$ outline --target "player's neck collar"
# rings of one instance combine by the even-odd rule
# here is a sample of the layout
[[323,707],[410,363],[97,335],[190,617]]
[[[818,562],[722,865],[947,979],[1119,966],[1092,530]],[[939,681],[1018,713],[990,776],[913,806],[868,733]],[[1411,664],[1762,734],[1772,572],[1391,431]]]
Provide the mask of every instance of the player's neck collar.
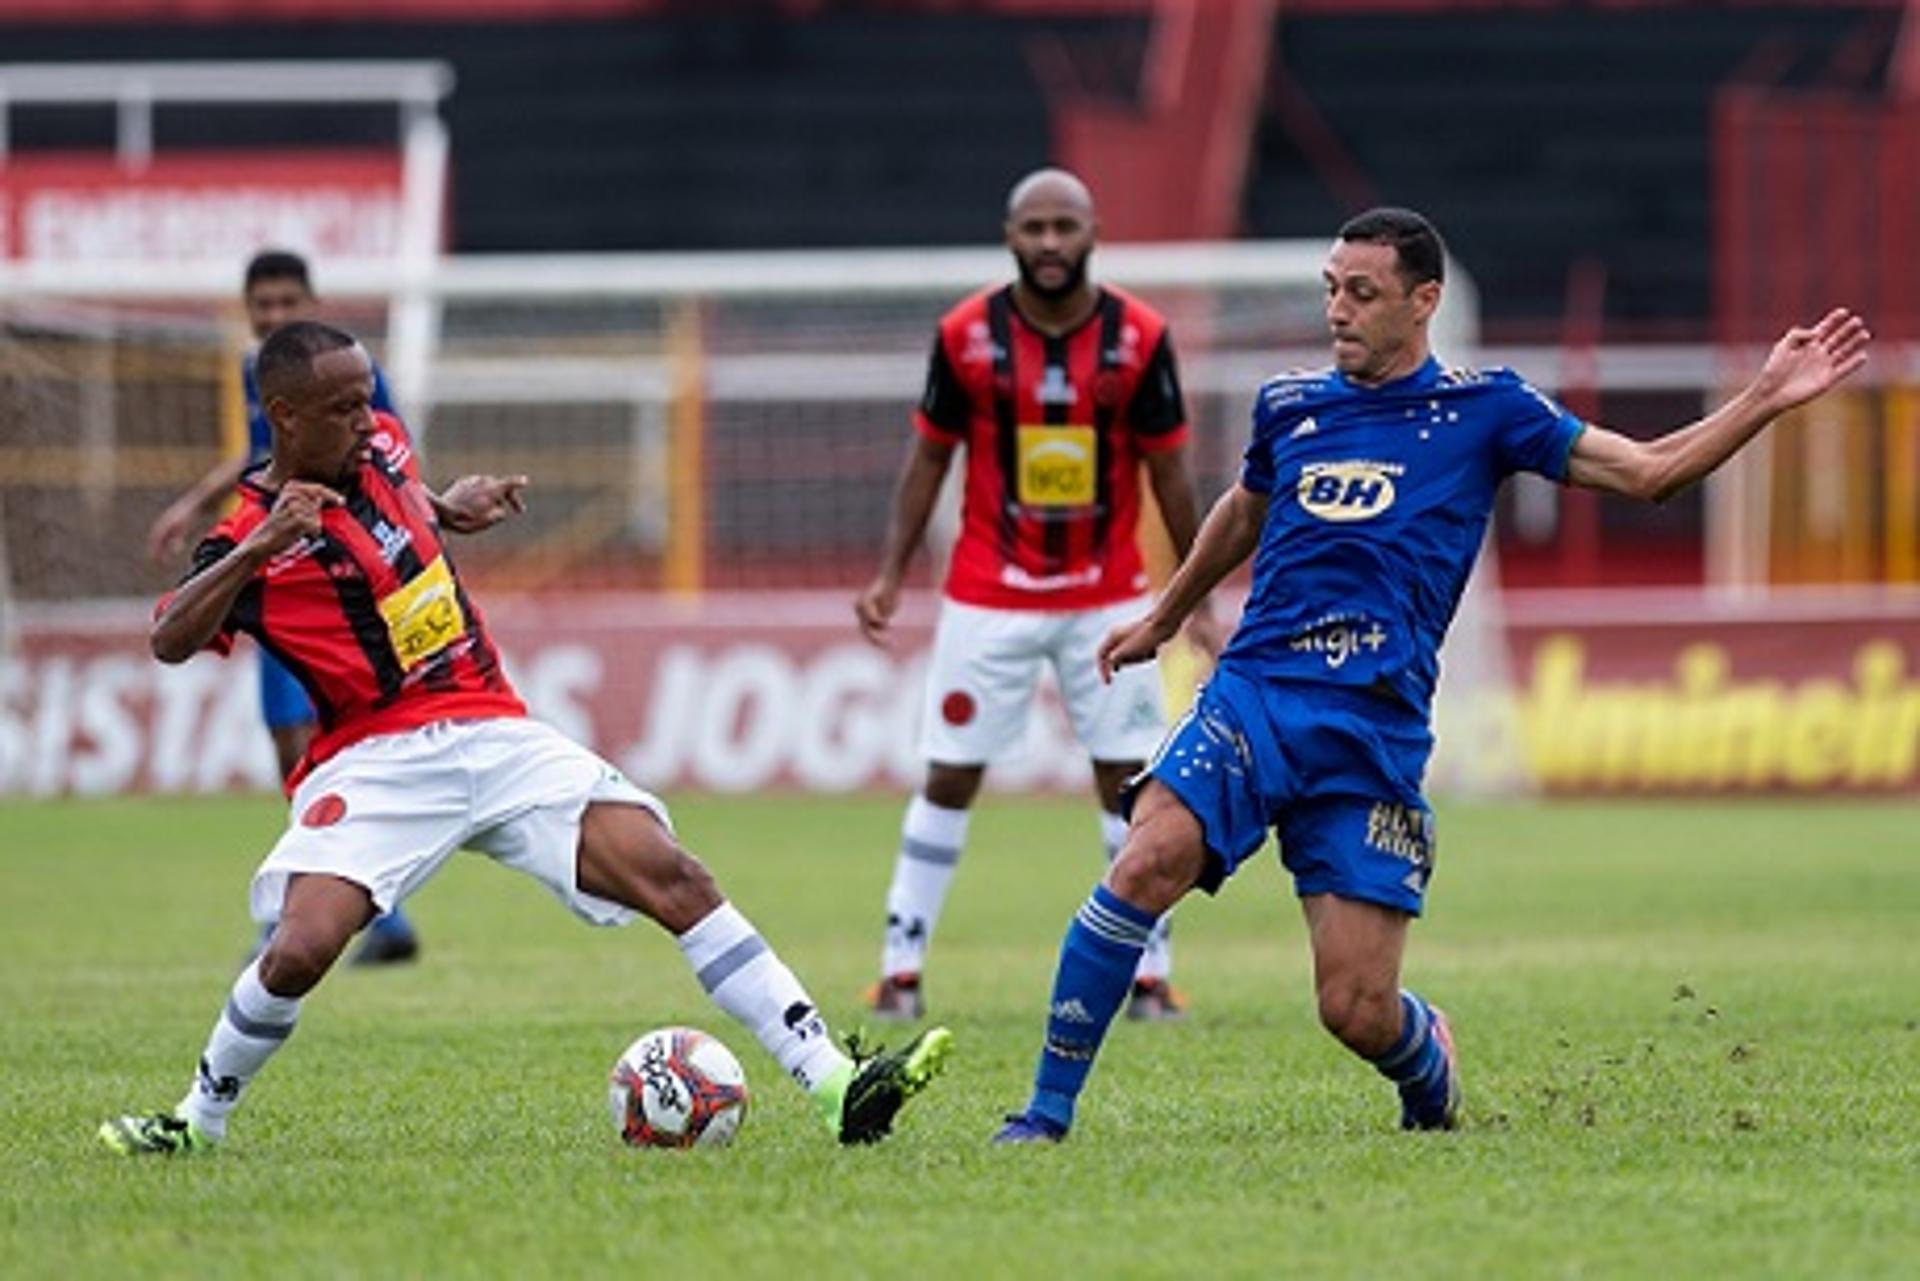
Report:
[[1009,307],[1015,318],[1028,329],[1043,336],[1055,339],[1064,339],[1079,331],[1099,316],[1105,291],[1103,287],[1096,284],[1092,285],[1086,312],[1075,318],[1071,324],[1058,329],[1039,323],[1021,304],[1022,292],[1017,283],[1010,283],[1006,288]]
[[1399,377],[1377,384],[1365,384],[1355,381],[1343,371],[1336,371],[1340,379],[1352,390],[1370,393],[1376,393],[1422,389],[1438,382],[1441,368],[1436,356],[1429,352],[1425,359],[1411,371]]

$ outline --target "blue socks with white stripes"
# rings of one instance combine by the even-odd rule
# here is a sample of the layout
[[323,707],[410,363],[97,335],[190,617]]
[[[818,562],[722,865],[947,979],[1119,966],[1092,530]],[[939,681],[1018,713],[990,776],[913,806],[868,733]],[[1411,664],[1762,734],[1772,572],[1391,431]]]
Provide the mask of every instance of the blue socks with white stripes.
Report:
[[1103,884],[1096,886],[1071,923],[1062,944],[1043,1047],[1027,1114],[1064,1134],[1072,1123],[1075,1105],[1109,1025],[1124,1000],[1157,917],[1120,899]]
[[1377,1071],[1399,1086],[1403,1104],[1403,1128],[1435,1128],[1446,1123],[1450,1065],[1436,1028],[1434,1009],[1416,994],[1401,990],[1402,1028],[1396,1043],[1372,1062]]

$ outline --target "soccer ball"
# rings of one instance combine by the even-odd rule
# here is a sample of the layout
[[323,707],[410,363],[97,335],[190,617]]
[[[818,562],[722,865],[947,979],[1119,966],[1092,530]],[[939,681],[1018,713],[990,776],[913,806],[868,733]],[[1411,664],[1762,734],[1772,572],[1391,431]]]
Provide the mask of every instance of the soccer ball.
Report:
[[667,1027],[648,1032],[632,1043],[617,1060],[610,1075],[609,1101],[612,1118],[624,1141],[633,1146],[668,1148],[719,1147],[732,1143],[747,1113],[749,1095],[742,1066],[723,1043],[701,1031],[685,1027]]

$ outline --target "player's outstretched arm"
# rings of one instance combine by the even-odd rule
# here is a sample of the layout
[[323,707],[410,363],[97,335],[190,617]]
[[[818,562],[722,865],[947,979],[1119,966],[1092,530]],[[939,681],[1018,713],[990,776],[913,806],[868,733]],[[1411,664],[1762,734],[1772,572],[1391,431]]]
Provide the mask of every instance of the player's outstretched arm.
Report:
[[1650,441],[1638,441],[1594,425],[1576,439],[1568,465],[1568,483],[1661,503],[1718,468],[1777,416],[1820,396],[1865,364],[1871,336],[1863,320],[1846,309],[1834,309],[1811,328],[1792,328],[1774,346],[1762,370],[1746,388],[1705,418]]
[[529,483],[526,475],[503,476],[469,475],[452,482],[442,493],[430,496],[434,511],[442,527],[453,532],[467,534],[480,532],[526,510],[524,492]]
[[170,664],[182,662],[204,647],[220,630],[241,590],[261,567],[303,538],[320,534],[322,509],[344,504],[339,494],[326,486],[306,481],[288,481],[282,488],[269,515],[225,555],[182,585],[167,601],[150,631],[150,649],[159,661]]
[[1103,642],[1096,657],[1103,680],[1110,680],[1116,669],[1151,659],[1214,587],[1257,548],[1269,505],[1269,497],[1235,484],[1215,502],[1192,545],[1153,609],[1143,618],[1114,629]]
[[178,555],[198,522],[207,516],[217,502],[233,490],[246,467],[247,459],[244,453],[222,461],[170,504],[155,521],[148,533],[147,550],[149,558],[156,562]]
[[878,572],[872,581],[855,597],[854,610],[860,630],[871,643],[884,646],[909,561],[919,548],[956,447],[916,434],[913,447],[897,481]]

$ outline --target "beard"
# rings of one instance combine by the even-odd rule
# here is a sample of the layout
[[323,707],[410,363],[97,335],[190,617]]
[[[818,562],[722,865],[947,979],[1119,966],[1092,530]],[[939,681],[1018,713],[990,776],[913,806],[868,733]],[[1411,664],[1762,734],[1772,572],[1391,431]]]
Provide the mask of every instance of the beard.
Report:
[[1046,286],[1039,281],[1033,268],[1024,257],[1016,256],[1019,277],[1023,286],[1041,299],[1052,302],[1068,297],[1079,289],[1085,282],[1090,250],[1082,253],[1077,259],[1065,261],[1067,272],[1061,283],[1056,286]]

